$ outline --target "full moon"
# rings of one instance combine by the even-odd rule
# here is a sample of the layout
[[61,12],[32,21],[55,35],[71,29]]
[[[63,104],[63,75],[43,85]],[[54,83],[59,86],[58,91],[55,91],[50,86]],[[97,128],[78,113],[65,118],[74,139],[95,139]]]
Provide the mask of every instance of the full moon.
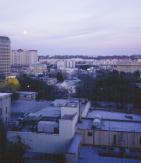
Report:
[[27,35],[27,31],[25,29],[23,32],[24,35]]

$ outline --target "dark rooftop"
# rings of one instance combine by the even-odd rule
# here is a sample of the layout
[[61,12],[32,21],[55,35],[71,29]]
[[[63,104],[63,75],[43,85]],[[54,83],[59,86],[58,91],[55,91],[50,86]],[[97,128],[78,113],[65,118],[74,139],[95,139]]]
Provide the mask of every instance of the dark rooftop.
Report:
[[65,115],[61,118],[67,120],[72,120],[75,116],[77,114],[72,114],[74,115]]
[[0,36],[0,39],[8,41],[10,41],[9,37],[5,36]]

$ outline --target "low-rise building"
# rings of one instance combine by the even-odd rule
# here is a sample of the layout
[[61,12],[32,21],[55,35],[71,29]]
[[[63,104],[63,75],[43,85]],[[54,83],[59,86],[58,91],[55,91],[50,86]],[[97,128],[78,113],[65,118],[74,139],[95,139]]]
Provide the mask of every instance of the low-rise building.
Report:
[[137,71],[141,72],[141,62],[135,61],[127,61],[129,62],[125,61],[127,62],[123,61],[122,62],[118,62],[118,63],[114,65],[113,69],[114,69],[120,72],[131,73],[133,73]]
[[22,100],[35,100],[37,95],[37,92],[32,92],[22,91],[17,92],[19,93],[19,99]]
[[22,141],[30,147],[30,152],[36,153],[57,154],[66,154],[76,134],[76,126],[79,119],[80,115],[84,116],[86,111],[84,110],[88,110],[88,101],[84,100],[74,99],[59,99],[61,100],[56,100],[51,103],[47,103],[49,104],[44,108],[35,112],[32,108],[31,112],[15,119],[13,117],[13,121],[9,127],[8,136],[9,141],[13,141],[19,136],[21,137]]
[[29,68],[28,73],[36,75],[42,74],[47,72],[47,68],[46,64],[36,63],[37,64],[33,64],[29,66]]
[[[79,148],[81,144],[92,146],[98,146],[106,148],[106,149],[111,148],[126,149],[130,150],[134,149],[137,150],[141,150],[141,115],[115,112],[92,109],[90,109],[91,105],[90,102],[84,99],[79,99],[59,99],[45,103],[42,107],[40,102],[36,102],[35,107],[37,108],[33,108],[28,104],[32,101],[24,101],[24,103],[28,103],[27,107],[29,106],[29,110],[28,108],[24,110],[25,105],[20,109],[17,105],[17,109],[15,109],[14,113],[25,113],[21,115],[23,116],[14,117],[10,120],[14,122],[9,125],[8,138],[11,141],[15,141],[18,136],[20,136],[23,142],[30,147],[29,152],[33,153],[48,154],[60,154],[65,156],[67,163],[76,163],[79,156]],[[39,105],[36,103],[40,103]]]
[[88,145],[101,146],[117,147],[124,148],[128,148],[141,149],[141,115],[132,114],[120,113],[105,111],[104,111],[95,110],[88,113],[87,118],[83,119],[81,123],[79,123],[77,127],[79,132],[83,134],[83,143]]

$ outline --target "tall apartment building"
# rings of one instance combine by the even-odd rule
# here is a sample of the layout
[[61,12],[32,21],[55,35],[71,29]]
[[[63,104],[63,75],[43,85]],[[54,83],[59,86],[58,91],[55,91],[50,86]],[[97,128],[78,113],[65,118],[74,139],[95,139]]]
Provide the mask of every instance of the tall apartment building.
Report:
[[20,49],[16,50],[12,50],[11,55],[11,65],[14,66],[29,66],[33,64],[36,64],[38,61],[38,54],[37,50],[25,50]]
[[9,75],[10,71],[10,43],[11,45],[10,40],[8,37],[0,36],[0,78],[7,77]]

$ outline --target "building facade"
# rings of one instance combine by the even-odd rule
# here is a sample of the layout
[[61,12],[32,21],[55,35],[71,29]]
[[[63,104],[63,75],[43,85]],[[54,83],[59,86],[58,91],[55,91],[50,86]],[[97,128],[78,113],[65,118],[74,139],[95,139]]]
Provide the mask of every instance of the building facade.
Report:
[[47,68],[46,64],[36,63],[38,64],[33,64],[29,66],[29,68],[28,73],[31,74],[37,75],[42,74],[47,72]]
[[4,122],[2,123],[7,124],[9,120],[10,116],[10,112],[11,102],[11,94],[9,93],[0,93],[0,119]]
[[111,147],[115,147],[133,149],[141,149],[141,117],[140,115],[132,114],[120,113],[116,112],[102,111],[95,110],[88,113],[87,118],[84,118],[78,126],[78,132],[82,134],[83,136],[83,144],[87,145],[98,146]]
[[75,60],[65,59],[63,60],[58,60],[57,63],[57,69],[66,69],[66,68],[70,69],[74,69],[75,67],[76,61]]
[[25,50],[19,49],[17,50],[12,50],[11,55],[11,66],[29,66],[33,64],[36,64],[38,61],[38,51],[36,50]]
[[0,36],[0,76],[1,78],[6,77],[10,74],[10,39],[8,37]]

